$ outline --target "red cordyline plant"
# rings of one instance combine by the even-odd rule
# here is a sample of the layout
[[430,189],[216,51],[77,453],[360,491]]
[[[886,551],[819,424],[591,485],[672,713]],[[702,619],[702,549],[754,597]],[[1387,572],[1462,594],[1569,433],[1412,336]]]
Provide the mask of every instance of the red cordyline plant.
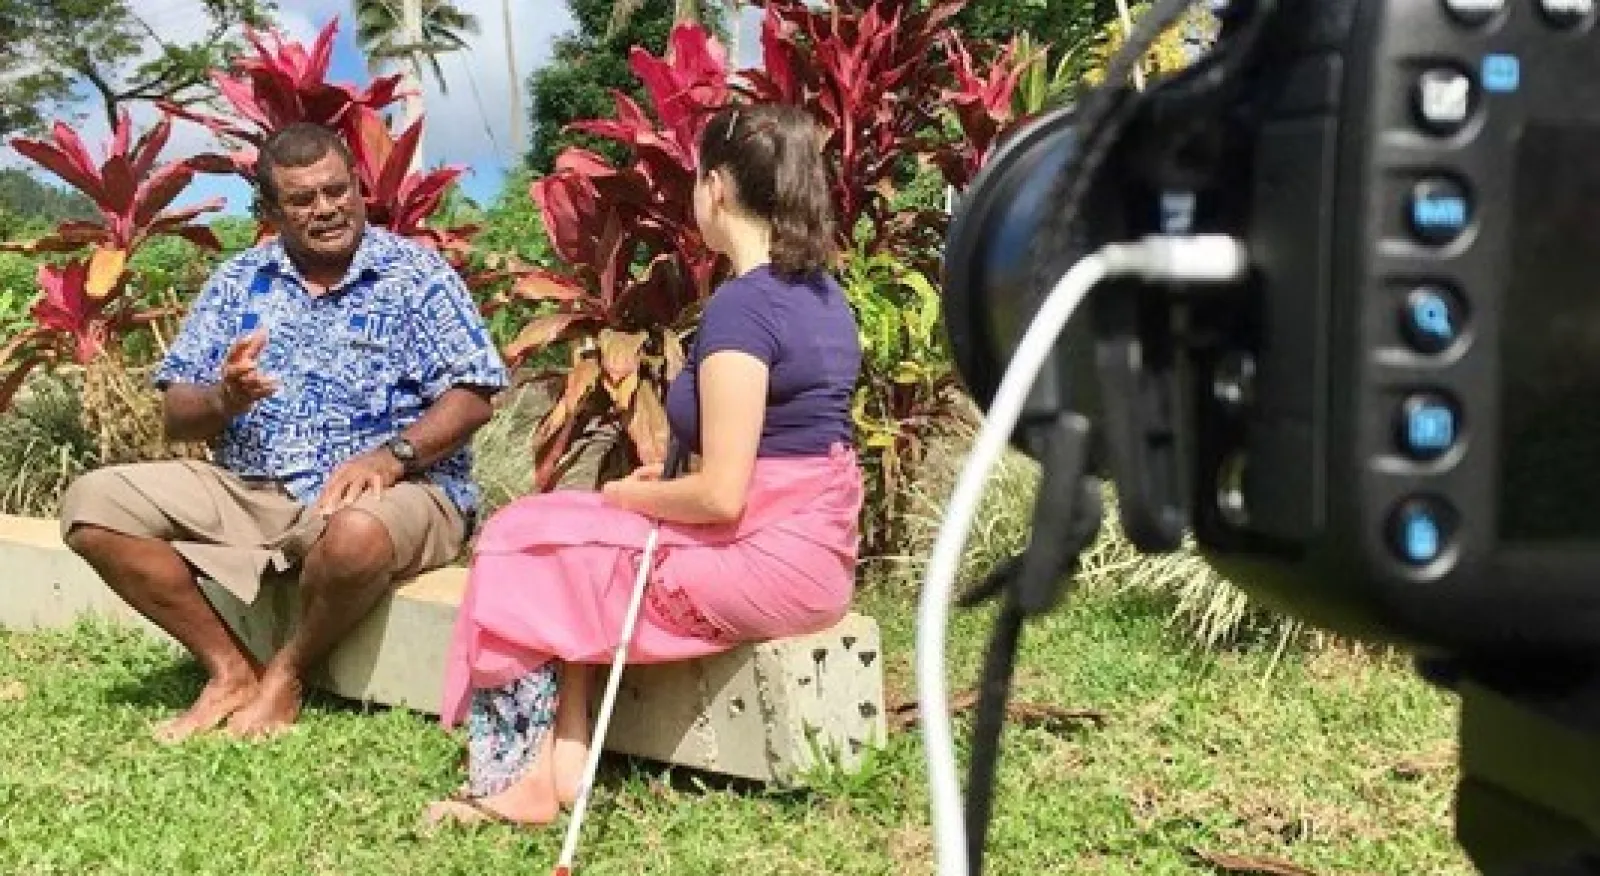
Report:
[[476,225],[445,229],[432,228],[426,222],[439,208],[445,195],[464,170],[462,166],[448,166],[425,172],[409,172],[422,132],[422,119],[417,120],[396,139],[392,135],[385,121],[371,108],[357,104],[349,114],[350,142],[365,201],[368,220],[397,234],[430,246],[459,259],[467,254],[471,237],[480,229]]
[[203,125],[240,147],[228,156],[211,155],[194,158],[195,165],[212,172],[235,173],[253,180],[258,145],[273,133],[295,122],[311,122],[339,131],[353,151],[369,222],[445,252],[459,269],[465,266],[469,241],[477,227],[435,229],[426,224],[464,168],[450,167],[414,173],[409,170],[421,137],[423,120],[419,118],[396,139],[377,111],[405,96],[400,90],[401,74],[378,78],[364,89],[327,81],[338,17],[327,22],[310,48],[276,32],[246,32],[255,53],[234,62],[235,77],[214,71],[213,79],[236,115],[232,118],[198,113],[172,105],[164,105],[168,112]]
[[596,427],[620,429],[624,465],[661,461],[666,446],[665,389],[685,360],[680,334],[694,306],[708,296],[726,266],[703,242],[691,214],[698,136],[711,111],[728,100],[726,53],[722,46],[696,25],[675,27],[662,58],[635,47],[629,65],[645,86],[653,115],[622,93],[615,94],[616,118],[576,123],[572,128],[621,143],[631,151],[631,164],[617,168],[595,153],[574,147],[559,155],[554,172],[531,185],[553,247],[567,271],[527,270],[506,296],[545,307],[505,349],[506,359],[517,365],[556,342],[571,342],[571,366],[539,375],[558,386],[556,402],[537,427],[534,439],[537,489],[552,489],[577,459],[580,438]]
[[744,72],[741,90],[755,102],[800,104],[810,111],[827,134],[826,145],[842,250],[852,251],[860,244],[870,251],[890,244],[896,231],[889,189],[902,161],[925,151],[924,135],[936,125],[942,86],[949,78],[940,48],[950,31],[946,23],[964,7],[966,0],[943,0],[921,10],[914,0],[843,0],[817,10],[802,0],[766,0],[762,36],[764,70]]
[[180,210],[166,210],[191,181],[196,171],[186,160],[158,166],[156,162],[170,135],[170,121],[164,118],[133,143],[130,119],[125,111],[120,115],[104,159],[97,163],[74,130],[62,123],[55,123],[50,140],[13,138],[11,146],[91,199],[101,214],[97,220],[63,221],[51,235],[25,243],[0,243],[0,249],[27,252],[68,252],[91,246],[86,289],[91,298],[104,299],[123,285],[127,260],[148,238],[174,234],[211,250],[221,246],[209,228],[191,224],[199,215],[221,209],[220,197]]
[[209,228],[192,223],[199,215],[220,209],[221,198],[177,210],[167,209],[191,182],[195,172],[187,161],[156,164],[170,134],[171,121],[165,117],[135,142],[127,112],[120,114],[104,158],[97,163],[75,131],[57,122],[49,140],[15,138],[12,147],[90,198],[101,214],[96,220],[67,220],[44,238],[24,243],[0,243],[0,248],[31,253],[91,251],[60,264],[40,266],[37,280],[43,294],[30,312],[35,324],[0,349],[0,368],[7,374],[0,382],[0,410],[7,408],[21,383],[37,366],[71,360],[86,364],[95,358],[116,334],[169,315],[165,309],[149,308],[126,292],[129,259],[148,239],[163,235],[177,236],[214,251],[221,245]]
[[71,361],[85,366],[102,354],[111,339],[136,326],[147,324],[171,315],[171,309],[143,307],[128,296],[109,297],[94,294],[91,288],[93,270],[89,261],[77,256],[59,265],[40,264],[36,279],[42,294],[29,311],[34,324],[9,340],[0,351],[0,367],[5,367],[5,376],[0,381],[0,409],[6,408],[29,374],[41,365],[53,365]]
[[245,37],[256,52],[233,61],[234,76],[222,71],[212,71],[212,79],[236,115],[222,116],[197,112],[166,101],[158,104],[169,114],[201,124],[239,148],[228,156],[207,156],[196,163],[207,171],[221,173],[234,172],[252,180],[258,147],[270,134],[296,122],[313,122],[351,134],[351,111],[355,106],[377,111],[405,96],[399,90],[402,74],[378,78],[364,89],[327,81],[338,24],[338,17],[327,22],[310,48],[275,31],[261,32],[247,28]]
[[950,60],[955,86],[944,90],[940,98],[951,108],[962,137],[935,152],[932,160],[940,168],[947,183],[959,190],[964,190],[986,162],[1000,138],[1016,121],[1014,98],[1022,76],[1034,63],[1038,53],[1025,51],[1021,38],[1016,38],[993,53],[986,67],[980,67],[959,35],[948,33],[943,41]]

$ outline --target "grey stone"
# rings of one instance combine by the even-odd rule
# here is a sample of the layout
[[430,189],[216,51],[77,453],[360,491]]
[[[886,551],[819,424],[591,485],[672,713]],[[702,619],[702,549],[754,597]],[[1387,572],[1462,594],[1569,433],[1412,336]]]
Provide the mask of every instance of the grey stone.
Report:
[[[876,621],[853,613],[830,630],[802,637],[741,646],[714,657],[680,663],[626,667],[606,746],[607,750],[765,782],[800,784],[808,771],[821,767],[857,769],[867,748],[881,745],[886,735],[881,647]],[[425,574],[396,589],[335,650],[311,681],[340,696],[433,714],[439,713],[446,657],[466,576],[464,568],[450,567]],[[0,584],[0,628],[20,631],[67,627],[86,615],[166,636],[125,606],[86,563],[64,548],[54,521],[0,515],[0,567],[8,571]],[[203,585],[208,598],[256,656],[267,657],[284,642],[298,613],[297,589],[291,579],[266,581],[256,603],[248,606],[215,585]]]

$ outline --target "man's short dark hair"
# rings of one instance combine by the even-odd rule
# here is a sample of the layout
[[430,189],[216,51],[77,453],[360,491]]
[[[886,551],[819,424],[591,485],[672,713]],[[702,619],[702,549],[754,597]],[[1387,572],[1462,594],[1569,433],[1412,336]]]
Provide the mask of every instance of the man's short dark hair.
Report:
[[353,155],[341,136],[329,128],[310,122],[296,122],[272,134],[260,146],[256,166],[256,182],[263,203],[270,206],[277,205],[278,193],[273,172],[278,167],[305,167],[320,161],[331,151],[338,153],[349,168],[355,164]]

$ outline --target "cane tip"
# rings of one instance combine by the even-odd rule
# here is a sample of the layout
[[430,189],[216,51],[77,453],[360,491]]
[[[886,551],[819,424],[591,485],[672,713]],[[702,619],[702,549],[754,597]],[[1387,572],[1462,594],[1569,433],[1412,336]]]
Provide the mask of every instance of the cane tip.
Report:
[[551,876],[571,876],[571,871],[569,867],[565,866],[557,866]]

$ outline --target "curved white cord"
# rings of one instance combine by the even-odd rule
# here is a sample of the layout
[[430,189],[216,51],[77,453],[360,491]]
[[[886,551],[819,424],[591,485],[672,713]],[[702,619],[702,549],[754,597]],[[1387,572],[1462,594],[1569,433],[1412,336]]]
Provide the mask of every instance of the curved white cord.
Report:
[[940,876],[968,876],[968,853],[964,815],[952,734],[945,675],[945,645],[951,600],[964,547],[990,472],[1003,455],[1033,384],[1071,316],[1099,282],[1108,277],[1137,275],[1149,280],[1182,280],[1194,282],[1228,282],[1241,278],[1249,265],[1246,251],[1238,241],[1220,234],[1191,237],[1150,237],[1135,243],[1109,244],[1073,265],[1044,300],[1017,346],[954,489],[930,559],[919,608],[916,635],[916,675],[931,794],[933,825]]

